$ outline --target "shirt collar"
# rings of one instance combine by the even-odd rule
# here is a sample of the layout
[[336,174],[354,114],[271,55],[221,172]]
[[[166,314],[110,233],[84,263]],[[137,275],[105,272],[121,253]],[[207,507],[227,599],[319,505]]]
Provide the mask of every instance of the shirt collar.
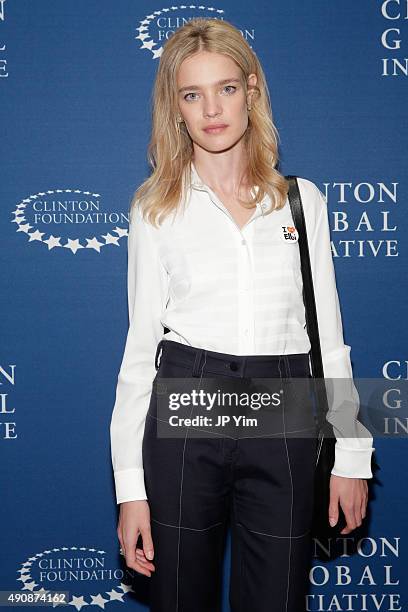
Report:
[[[190,183],[192,187],[197,189],[207,191],[209,186],[203,183],[197,171],[193,161],[191,159],[190,164]],[[257,208],[262,212],[266,211],[270,204],[270,199],[267,193],[264,198],[261,202],[257,204]],[[253,188],[257,191],[259,188],[257,185]]]
[[190,164],[191,166],[191,170],[190,175],[191,185],[194,187],[203,188],[204,186],[198,174],[193,161],[191,160]]

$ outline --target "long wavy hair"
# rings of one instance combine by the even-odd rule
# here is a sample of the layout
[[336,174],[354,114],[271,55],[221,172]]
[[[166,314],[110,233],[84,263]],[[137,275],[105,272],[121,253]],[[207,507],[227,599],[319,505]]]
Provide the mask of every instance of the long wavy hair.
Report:
[[134,193],[129,207],[140,206],[144,219],[157,227],[169,213],[178,212],[187,199],[189,183],[190,162],[193,158],[193,144],[184,123],[178,124],[176,118],[178,114],[177,81],[178,70],[184,60],[201,51],[223,54],[233,59],[240,68],[246,87],[248,76],[253,73],[257,74],[257,81],[251,101],[248,124],[244,139],[248,162],[245,176],[249,184],[259,188],[252,191],[250,199],[241,203],[247,208],[253,208],[268,194],[271,200],[271,206],[264,214],[268,214],[284,206],[288,192],[288,182],[277,169],[279,135],[273,121],[269,92],[264,73],[258,58],[237,28],[225,20],[201,18],[195,18],[176,30],[164,45],[155,80],[152,99],[152,131],[147,153],[148,160],[154,171]]

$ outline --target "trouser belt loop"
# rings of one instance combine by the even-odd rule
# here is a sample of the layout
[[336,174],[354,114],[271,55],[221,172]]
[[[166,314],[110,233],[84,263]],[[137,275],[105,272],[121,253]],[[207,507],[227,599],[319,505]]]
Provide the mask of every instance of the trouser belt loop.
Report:
[[198,377],[199,375],[199,368],[201,360],[202,355],[204,351],[203,349],[198,349],[196,353],[193,367],[192,372],[192,376],[194,377]]
[[242,377],[244,378],[246,377],[247,361],[247,357],[245,356],[244,355],[243,360]]
[[285,353],[283,356],[285,367],[285,379],[287,383],[293,382],[291,380],[292,377],[290,365],[290,361],[287,355]]
[[163,344],[163,340],[160,340],[159,344],[158,342],[155,358],[155,367],[156,371],[158,370],[159,366],[158,360],[159,354]]

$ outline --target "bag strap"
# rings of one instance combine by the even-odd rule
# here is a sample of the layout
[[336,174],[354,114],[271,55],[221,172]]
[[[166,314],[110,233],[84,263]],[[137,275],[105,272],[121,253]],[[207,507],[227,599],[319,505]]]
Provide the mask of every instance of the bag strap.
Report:
[[305,307],[305,314],[307,330],[311,345],[311,349],[310,353],[311,359],[312,375],[314,379],[321,379],[321,383],[317,385],[318,405],[318,415],[320,425],[328,425],[325,416],[328,410],[328,405],[324,377],[323,363],[322,359],[316,307],[310,259],[306,225],[301,197],[296,175],[287,175],[285,178],[289,181],[288,197],[294,223],[299,235],[298,241],[300,253],[302,278],[303,282],[303,299]]

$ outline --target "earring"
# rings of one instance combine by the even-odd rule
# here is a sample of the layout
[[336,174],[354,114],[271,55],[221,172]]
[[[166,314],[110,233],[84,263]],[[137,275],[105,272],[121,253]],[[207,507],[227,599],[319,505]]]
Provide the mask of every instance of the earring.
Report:
[[177,117],[177,122],[180,123],[184,120],[182,118],[179,114]]
[[248,111],[251,111],[251,107],[249,105],[247,108]]

